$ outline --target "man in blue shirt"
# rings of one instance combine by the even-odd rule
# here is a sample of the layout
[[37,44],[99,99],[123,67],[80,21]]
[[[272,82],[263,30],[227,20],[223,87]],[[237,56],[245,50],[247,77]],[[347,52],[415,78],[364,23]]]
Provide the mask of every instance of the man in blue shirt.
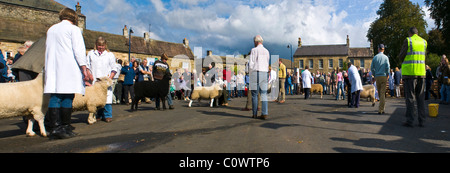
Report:
[[7,72],[8,68],[6,64],[6,62],[3,55],[2,51],[0,49],[0,83],[4,83],[8,81],[8,79]]
[[380,102],[378,113],[379,114],[384,114],[385,112],[385,104],[386,86],[389,75],[390,66],[389,59],[384,53],[385,49],[385,46],[381,43],[378,47],[378,49],[379,53],[375,56],[371,64],[371,70],[374,77],[375,77],[377,89],[379,94]]

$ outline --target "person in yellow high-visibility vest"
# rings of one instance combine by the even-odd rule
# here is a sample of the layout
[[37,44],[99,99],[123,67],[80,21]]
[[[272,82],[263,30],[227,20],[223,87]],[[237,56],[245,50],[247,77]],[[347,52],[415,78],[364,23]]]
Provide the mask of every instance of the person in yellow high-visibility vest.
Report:
[[419,127],[424,127],[425,119],[425,98],[424,89],[425,87],[426,69],[425,61],[426,57],[427,41],[419,36],[417,28],[413,27],[408,30],[409,37],[405,40],[401,51],[399,55],[400,60],[403,61],[401,70],[403,80],[406,103],[406,121],[403,125],[407,127],[413,127],[413,123],[416,115],[416,110],[414,104],[415,100],[417,103],[417,109],[418,115]]

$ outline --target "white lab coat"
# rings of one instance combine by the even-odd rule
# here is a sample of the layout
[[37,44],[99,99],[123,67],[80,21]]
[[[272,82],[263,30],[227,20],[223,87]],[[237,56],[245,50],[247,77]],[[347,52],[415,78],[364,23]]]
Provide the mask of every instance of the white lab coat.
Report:
[[68,20],[64,20],[59,23],[52,26],[47,32],[45,62],[45,73],[44,94],[72,94],[76,93],[85,95],[85,87],[82,73],[80,67],[87,65],[86,52],[84,41],[80,28],[72,24]]
[[311,84],[312,76],[310,72],[309,73],[309,69],[308,71],[307,69],[303,71],[302,74],[303,88],[311,88]]
[[349,80],[351,84],[351,93],[353,93],[359,90],[363,91],[363,88],[361,80],[359,73],[357,69],[354,65],[350,65],[352,66],[348,69],[348,74]]
[[[120,73],[120,69],[117,69],[118,66],[116,64],[116,59],[113,53],[106,51],[105,51],[100,55],[98,51],[96,50],[92,50],[88,53],[87,57],[88,61],[88,66],[90,67],[92,74],[94,78],[94,85],[97,80],[97,78],[107,77],[109,78],[111,74],[112,70],[118,73]],[[112,87],[111,85],[108,89],[107,94],[107,99],[106,104],[112,104],[112,100],[113,92]]]

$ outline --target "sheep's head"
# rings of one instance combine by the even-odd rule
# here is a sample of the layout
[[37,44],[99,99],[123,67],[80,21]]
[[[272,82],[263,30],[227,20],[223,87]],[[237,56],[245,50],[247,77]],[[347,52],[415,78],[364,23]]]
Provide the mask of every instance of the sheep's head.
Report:
[[163,78],[163,80],[165,80],[170,81],[172,78],[172,74],[168,73],[166,73]]
[[109,77],[104,77],[100,78],[97,78],[97,82],[95,82],[103,85],[106,87],[106,88],[112,86],[113,82]]
[[215,91],[216,90],[220,90],[218,91],[223,90],[223,86],[222,88],[223,84],[215,83],[214,86]]

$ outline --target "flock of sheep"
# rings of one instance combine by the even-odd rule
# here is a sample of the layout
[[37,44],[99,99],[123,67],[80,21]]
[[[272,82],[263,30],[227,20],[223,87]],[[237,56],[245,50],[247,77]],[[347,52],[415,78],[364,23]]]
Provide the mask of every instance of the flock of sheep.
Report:
[[[23,116],[28,117],[28,126],[26,132],[26,136],[35,136],[33,129],[33,125],[36,120],[39,124],[41,135],[45,137],[47,136],[44,124],[45,113],[47,112],[50,96],[42,94],[44,86],[43,81],[44,75],[41,73],[36,79],[29,81],[13,83],[1,83],[0,88],[6,92],[0,92],[0,106],[0,119]],[[89,111],[88,124],[93,124],[97,121],[94,115],[98,109],[104,107],[106,104],[107,89],[112,85],[112,80],[106,77],[100,79],[92,86],[86,87],[86,91],[84,96],[80,94],[76,94],[73,102],[73,111]],[[168,92],[170,75],[158,83],[151,81],[135,85],[135,97],[132,103],[131,110],[137,110],[138,101],[144,97],[161,98],[164,107],[165,97]],[[190,101],[188,107],[192,106],[192,100],[202,100],[200,99],[210,100],[210,107],[213,107],[213,103],[214,99],[218,99],[221,95],[222,86],[219,83],[209,87],[196,87],[192,92]],[[370,98],[375,105],[375,88],[372,84],[371,86],[364,86],[364,91],[360,93],[362,98]],[[322,93],[323,89],[321,85],[315,85],[310,92],[318,92]]]

